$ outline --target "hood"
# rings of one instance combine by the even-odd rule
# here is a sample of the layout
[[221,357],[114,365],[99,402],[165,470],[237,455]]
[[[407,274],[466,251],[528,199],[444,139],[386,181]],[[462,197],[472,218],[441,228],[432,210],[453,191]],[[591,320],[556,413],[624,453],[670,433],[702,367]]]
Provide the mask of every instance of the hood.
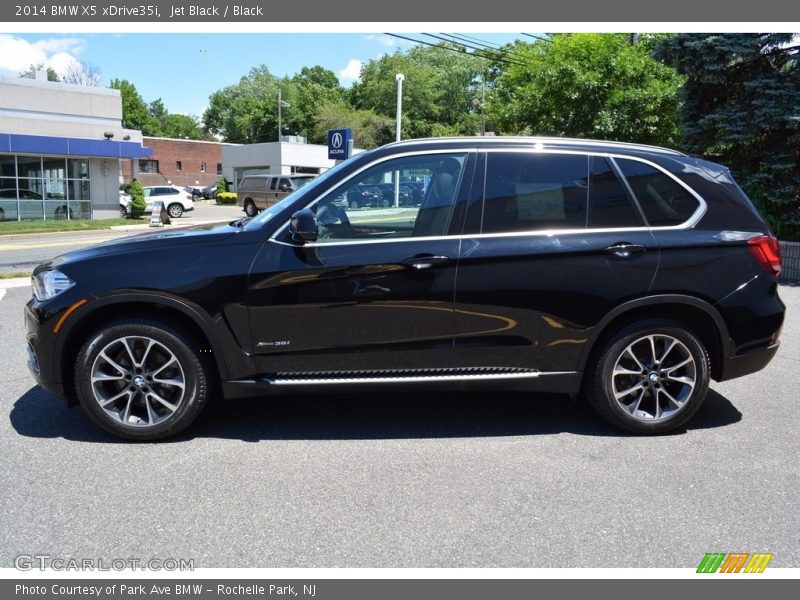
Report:
[[243,230],[232,224],[212,224],[210,225],[201,225],[173,230],[158,230],[109,241],[90,246],[61,255],[37,267],[34,273],[44,269],[56,268],[73,263],[99,257],[155,250],[180,248],[200,244],[204,246],[209,246],[228,239]]

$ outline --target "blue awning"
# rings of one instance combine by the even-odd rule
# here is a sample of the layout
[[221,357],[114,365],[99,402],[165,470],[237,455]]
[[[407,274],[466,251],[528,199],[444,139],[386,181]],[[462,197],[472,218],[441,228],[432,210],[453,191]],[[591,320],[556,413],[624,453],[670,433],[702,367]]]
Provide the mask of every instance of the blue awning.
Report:
[[26,153],[68,156],[80,156],[127,159],[153,156],[153,150],[144,146],[139,142],[50,136],[7,133],[0,133],[0,152],[15,153]]

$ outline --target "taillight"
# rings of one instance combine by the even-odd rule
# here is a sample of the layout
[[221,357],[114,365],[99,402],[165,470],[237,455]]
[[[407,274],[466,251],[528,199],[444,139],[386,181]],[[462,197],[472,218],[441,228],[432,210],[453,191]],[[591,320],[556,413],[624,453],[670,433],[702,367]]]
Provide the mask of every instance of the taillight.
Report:
[[781,264],[780,247],[777,239],[773,236],[762,235],[749,239],[747,243],[751,252],[761,267],[768,272],[776,276],[780,274],[782,266]]

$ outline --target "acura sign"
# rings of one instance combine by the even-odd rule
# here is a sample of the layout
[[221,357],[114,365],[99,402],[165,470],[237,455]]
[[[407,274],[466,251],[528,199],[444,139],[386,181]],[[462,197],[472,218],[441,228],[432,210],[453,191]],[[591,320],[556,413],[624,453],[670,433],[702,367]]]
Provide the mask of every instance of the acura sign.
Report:
[[350,157],[352,145],[352,130],[348,128],[342,129],[332,129],[328,131],[328,158],[334,160],[344,160]]

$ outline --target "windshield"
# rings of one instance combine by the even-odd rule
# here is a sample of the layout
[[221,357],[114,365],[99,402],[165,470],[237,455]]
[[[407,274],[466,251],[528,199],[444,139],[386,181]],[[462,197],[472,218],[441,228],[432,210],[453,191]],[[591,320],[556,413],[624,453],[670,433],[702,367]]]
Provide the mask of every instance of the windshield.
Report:
[[255,225],[262,225],[268,222],[274,215],[279,214],[290,205],[294,203],[302,196],[314,194],[315,190],[337,174],[348,161],[344,161],[320,175],[314,178],[306,180],[306,183],[297,182],[298,189],[287,195],[280,201],[262,212],[252,220]]

